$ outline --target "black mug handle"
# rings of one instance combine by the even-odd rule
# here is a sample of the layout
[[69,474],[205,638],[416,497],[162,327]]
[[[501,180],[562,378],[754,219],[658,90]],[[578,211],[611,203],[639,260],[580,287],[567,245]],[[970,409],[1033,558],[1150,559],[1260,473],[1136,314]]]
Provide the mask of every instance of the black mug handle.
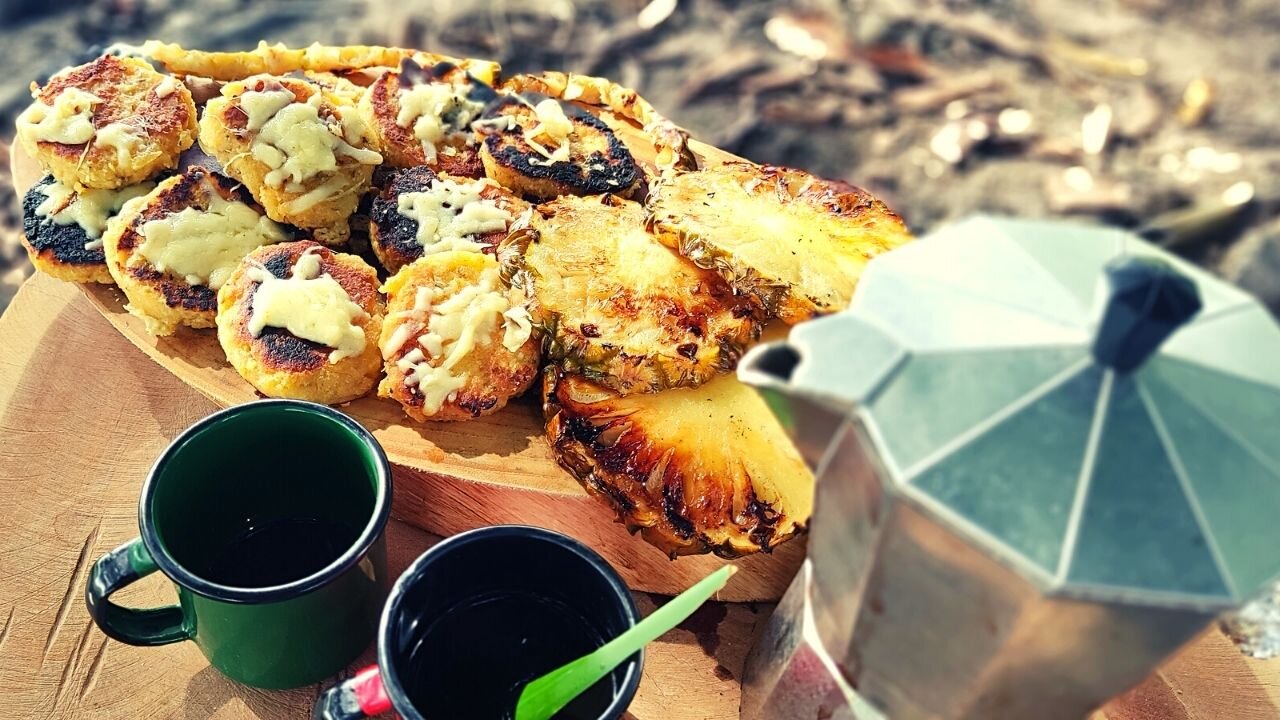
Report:
[[385,690],[377,664],[362,669],[351,678],[324,692],[317,700],[313,708],[312,720],[355,720],[376,716],[387,712],[392,709],[392,704]]
[[100,558],[91,569],[85,592],[86,603],[92,619],[108,636],[131,645],[150,646],[167,644],[189,639],[193,631],[186,622],[183,610],[177,606],[141,610],[121,607],[108,600],[114,592],[157,570],[157,567],[140,538],[135,538]]

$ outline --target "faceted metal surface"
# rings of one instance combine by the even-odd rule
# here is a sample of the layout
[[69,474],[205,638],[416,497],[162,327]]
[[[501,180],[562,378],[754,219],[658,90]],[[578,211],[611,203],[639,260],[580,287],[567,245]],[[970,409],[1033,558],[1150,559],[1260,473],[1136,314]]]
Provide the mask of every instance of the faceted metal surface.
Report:
[[[958,223],[876,259],[867,268],[849,312],[796,326],[785,347],[792,361],[787,383],[753,375],[753,359],[779,345],[766,345],[742,363],[742,379],[761,387],[808,458],[814,462],[839,421],[832,413],[853,407],[875,449],[873,454],[898,489],[966,540],[984,547],[1046,591],[1220,610],[1239,602],[1280,571],[1280,525],[1259,508],[1280,500],[1280,331],[1268,314],[1245,294],[1122,230],[980,217]],[[804,412],[793,411],[787,398],[811,400]],[[1239,486],[1240,492],[1224,494],[1221,485]]]
[[[1280,522],[1280,328],[1251,298],[1122,231],[977,217],[873,260],[861,280],[850,311],[793,327],[784,352],[791,359],[780,372],[767,372],[758,361],[780,345],[755,347],[740,363],[740,377],[760,388],[817,471],[815,513],[810,526],[808,571],[798,578],[749,661],[743,718],[861,717],[860,712],[896,718],[1078,718],[1136,682],[1225,608],[1232,607],[1280,571]],[[1093,354],[1109,303],[1130,304],[1115,289],[1163,301],[1146,331],[1129,321],[1127,358],[1139,347],[1145,360],[1131,369]],[[1148,266],[1151,257],[1193,283],[1202,308],[1197,314],[1181,290],[1155,292],[1138,271],[1120,283],[1104,281],[1104,267],[1115,262]]]
[[1192,637],[1212,619],[1213,612],[1107,603],[1049,595],[1019,572],[948,530],[947,526],[894,488],[868,454],[866,433],[856,423],[847,423],[839,432],[818,479],[819,498],[810,539],[809,559],[774,613],[748,659],[744,681],[743,720],[782,720],[822,718],[952,718],[959,720],[1026,717],[1041,720],[1075,720],[1141,680],[1157,662]]

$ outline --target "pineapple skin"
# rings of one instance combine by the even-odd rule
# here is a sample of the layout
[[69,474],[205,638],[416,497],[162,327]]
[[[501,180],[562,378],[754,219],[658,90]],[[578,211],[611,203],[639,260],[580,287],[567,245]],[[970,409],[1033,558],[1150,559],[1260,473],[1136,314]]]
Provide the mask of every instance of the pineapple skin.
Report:
[[[547,437],[557,461],[591,493],[613,507],[621,523],[673,558],[682,555],[710,553],[729,559],[767,551],[802,532],[812,510],[813,477],[760,398],[729,374],[698,388],[670,390],[659,394],[621,396],[556,368],[545,369],[543,387]],[[762,431],[737,433],[744,427],[760,427]],[[752,417],[734,417],[744,410]]]
[[[821,179],[799,170],[742,162],[733,162],[696,171],[667,174],[655,181],[646,202],[648,215],[645,221],[659,239],[698,266],[715,272],[737,290],[755,299],[768,315],[792,324],[847,308],[864,265],[873,257],[914,239],[902,220],[882,202],[860,188],[845,182]],[[753,245],[768,246],[776,252],[764,262]]]

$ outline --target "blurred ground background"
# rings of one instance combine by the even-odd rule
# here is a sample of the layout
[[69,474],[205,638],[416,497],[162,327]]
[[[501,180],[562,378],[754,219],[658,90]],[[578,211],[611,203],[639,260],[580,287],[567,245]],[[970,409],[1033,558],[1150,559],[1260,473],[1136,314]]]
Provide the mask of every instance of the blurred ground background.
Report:
[[[499,59],[510,72],[556,69],[604,75],[636,88],[694,136],[759,162],[790,165],[860,184],[885,198],[918,232],[979,209],[1025,216],[1062,216],[1132,228],[1250,289],[1280,313],[1280,4],[1275,0],[821,0],[806,2],[702,0],[513,0],[486,3],[457,0],[202,0],[0,0],[0,310],[31,270],[18,242],[21,217],[6,175],[13,119],[29,100],[28,85],[113,43],[156,38],[207,49],[243,49],[263,39],[291,44],[390,44]],[[1280,654],[1280,601],[1252,605],[1230,628],[1246,650],[1263,657]]]
[[[393,44],[495,58],[511,71],[560,69],[608,76],[637,89],[695,136],[757,161],[791,165],[857,183],[881,195],[919,231],[976,209],[1030,216],[1066,216],[1134,228],[1244,285],[1280,310],[1280,91],[1280,2],[1267,0],[829,0],[804,3],[712,0],[567,0],[464,2],[457,0],[205,0],[198,4],[167,0],[0,0],[0,51],[6,67],[0,82],[0,155],[6,154],[14,117],[29,100],[27,85],[111,42],[159,38],[205,49],[243,49],[258,41]],[[17,242],[18,207],[6,180],[0,187],[0,308],[29,271]]]

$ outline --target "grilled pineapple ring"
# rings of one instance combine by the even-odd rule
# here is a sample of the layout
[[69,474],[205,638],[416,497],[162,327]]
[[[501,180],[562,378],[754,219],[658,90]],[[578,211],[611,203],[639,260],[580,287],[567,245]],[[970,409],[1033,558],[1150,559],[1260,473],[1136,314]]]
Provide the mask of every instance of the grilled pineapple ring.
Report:
[[737,162],[698,171],[668,174],[654,183],[648,201],[649,223],[661,241],[674,248],[701,267],[715,270],[737,289],[756,298],[768,312],[791,324],[846,308],[866,263],[873,257],[913,239],[902,220],[872,195],[847,183],[819,179],[802,171]]
[[813,477],[760,396],[730,373],[694,389],[678,389],[656,394],[619,396],[583,378],[550,368],[543,377],[548,440],[559,463],[592,493],[610,504],[627,527],[672,556],[710,552],[728,558],[771,549],[800,530],[812,512]]
[[[563,195],[587,195],[610,193],[630,196],[639,185],[640,172],[630,151],[603,121],[580,107],[567,103],[560,103],[560,107],[573,128],[567,139],[569,151],[566,159],[547,159],[529,143],[529,134],[542,125],[533,104],[547,100],[536,95],[522,96],[509,95],[491,105],[476,126],[482,134],[480,157],[487,176],[505,187],[532,199],[547,200]],[[505,127],[500,124],[504,120],[510,124]]]
[[492,84],[500,72],[500,65],[493,61],[454,58],[410,49],[375,46],[324,46],[317,43],[305,48],[288,48],[282,44],[270,45],[261,41],[253,51],[231,52],[214,52],[185,49],[176,44],[148,41],[138,48],[138,52],[159,62],[172,74],[196,75],[219,80],[237,80],[260,74],[282,75],[297,71],[332,72],[378,67],[396,67],[403,59],[412,58],[424,66],[446,61],[458,65],[484,82]]
[[734,367],[743,350],[757,338],[762,327],[748,298],[737,296],[715,274],[695,267],[656,241],[644,227],[641,205],[609,195],[585,198],[567,196],[538,207],[517,221],[498,252],[506,278],[532,296],[530,311],[535,323],[546,330],[548,355],[565,367],[623,393],[648,392],[674,387],[696,385]]

